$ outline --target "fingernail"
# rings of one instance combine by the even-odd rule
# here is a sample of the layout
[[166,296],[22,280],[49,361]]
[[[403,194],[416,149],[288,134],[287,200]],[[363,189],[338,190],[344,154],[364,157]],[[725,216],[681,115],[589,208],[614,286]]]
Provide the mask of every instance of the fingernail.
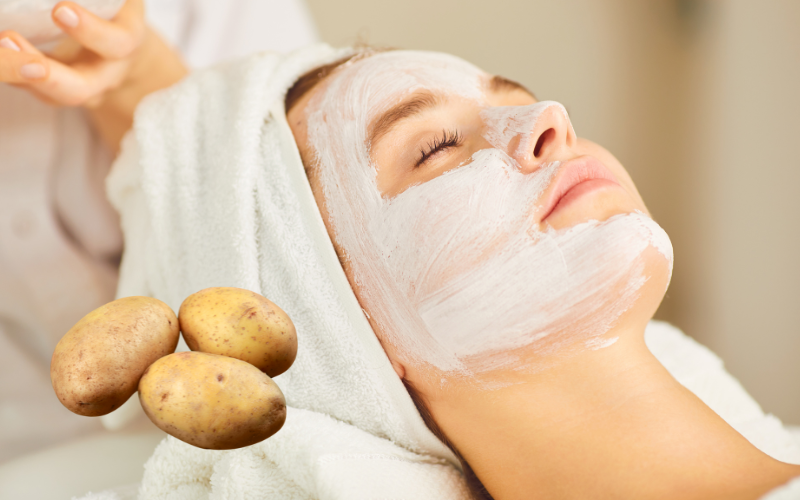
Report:
[[68,7],[64,6],[57,9],[54,14],[57,19],[63,24],[68,27],[74,28],[78,26],[79,22],[79,18],[75,11]]
[[36,63],[30,63],[23,65],[20,69],[20,73],[24,78],[32,80],[40,79],[46,76],[46,69],[42,64]]
[[13,50],[19,52],[21,51],[20,47],[12,40],[9,38],[5,37],[5,38],[0,39],[0,47]]

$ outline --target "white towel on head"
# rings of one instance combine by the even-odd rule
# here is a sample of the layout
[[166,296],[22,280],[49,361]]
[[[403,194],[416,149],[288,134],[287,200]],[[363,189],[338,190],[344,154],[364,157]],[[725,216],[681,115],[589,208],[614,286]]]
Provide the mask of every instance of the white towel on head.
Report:
[[[370,327],[339,264],[310,189],[283,108],[284,93],[297,77],[313,67],[336,60],[349,52],[318,46],[287,56],[267,54],[195,74],[177,86],[146,99],[137,113],[134,133],[128,136],[108,182],[110,198],[121,214],[126,243],[118,295],[152,295],[177,309],[186,296],[208,286],[236,286],[262,293],[283,308],[297,325],[299,354],[290,371],[276,378],[289,403],[286,425],[278,433],[262,443],[232,451],[200,450],[168,436],[145,466],[139,499],[401,499],[465,499],[470,497],[454,456],[425,426]],[[798,457],[776,420],[770,420],[722,366],[718,358],[667,324],[652,322],[646,334],[649,347],[673,375],[765,451],[785,460]]]
[[134,133],[130,134],[108,180],[109,197],[120,212],[126,243],[118,295],[152,295],[177,310],[183,299],[201,289],[213,286],[235,286],[259,292],[283,308],[297,325],[299,353],[291,369],[276,379],[290,406],[285,427],[273,437],[253,447],[227,452],[203,451],[171,438],[164,440],[147,466],[143,482],[143,498],[263,498],[269,491],[269,498],[396,498],[400,491],[428,491],[436,498],[466,498],[457,458],[427,429],[364,316],[339,263],[312,195],[283,107],[284,94],[301,73],[338,59],[350,52],[320,45],[285,56],[266,53],[215,69],[198,72],[175,87],[147,98],[137,111]]

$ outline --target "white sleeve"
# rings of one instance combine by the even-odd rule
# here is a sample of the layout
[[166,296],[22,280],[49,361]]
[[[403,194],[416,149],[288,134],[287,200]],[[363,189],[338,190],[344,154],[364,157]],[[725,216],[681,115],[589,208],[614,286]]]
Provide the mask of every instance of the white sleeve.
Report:
[[141,171],[139,160],[138,146],[133,132],[129,132],[123,139],[121,146],[121,152],[115,161],[106,180],[106,189],[109,200],[120,215],[120,223],[124,237],[124,247],[119,276],[116,298],[136,295],[149,296],[151,291],[146,279],[145,260],[148,239],[151,233],[147,208],[140,181]]
[[267,50],[285,53],[310,44],[316,43],[319,39],[313,20],[303,0],[148,0],[147,5],[147,21],[179,50],[191,68],[201,68],[229,59],[238,58],[257,52]]

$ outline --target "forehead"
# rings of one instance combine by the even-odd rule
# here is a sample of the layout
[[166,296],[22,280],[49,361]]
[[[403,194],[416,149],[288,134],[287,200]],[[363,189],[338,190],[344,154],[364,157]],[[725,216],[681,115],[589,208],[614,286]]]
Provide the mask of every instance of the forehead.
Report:
[[344,99],[376,111],[383,107],[393,105],[405,95],[426,91],[448,95],[456,95],[481,101],[488,75],[477,67],[457,57],[448,54],[420,51],[392,51],[373,55],[342,67],[332,75],[320,96],[320,105],[339,103]]

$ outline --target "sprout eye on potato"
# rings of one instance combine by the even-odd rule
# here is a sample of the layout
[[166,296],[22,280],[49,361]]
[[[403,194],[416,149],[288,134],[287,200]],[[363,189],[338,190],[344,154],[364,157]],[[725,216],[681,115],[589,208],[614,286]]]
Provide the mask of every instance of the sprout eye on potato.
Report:
[[229,287],[218,287],[204,289],[186,298],[180,308],[178,315],[181,329],[187,344],[192,350],[223,355],[243,360],[257,367],[272,378],[288,370],[295,359],[297,352],[297,340],[295,328],[288,316],[276,305],[262,296],[248,290]]
[[201,448],[218,450],[239,448],[260,442],[277,432],[285,422],[286,408],[284,396],[276,384],[263,372],[249,363],[230,357],[200,352],[180,352],[161,358],[150,366],[139,382],[139,398],[145,412],[158,427],[180,440]]
[[86,416],[98,416],[107,414],[119,407],[136,392],[139,380],[144,372],[155,360],[175,351],[179,338],[178,319],[169,307],[159,300],[148,297],[126,297],[109,303],[87,314],[63,336],[55,348],[51,363],[51,379],[56,395],[64,406],[75,413]]

